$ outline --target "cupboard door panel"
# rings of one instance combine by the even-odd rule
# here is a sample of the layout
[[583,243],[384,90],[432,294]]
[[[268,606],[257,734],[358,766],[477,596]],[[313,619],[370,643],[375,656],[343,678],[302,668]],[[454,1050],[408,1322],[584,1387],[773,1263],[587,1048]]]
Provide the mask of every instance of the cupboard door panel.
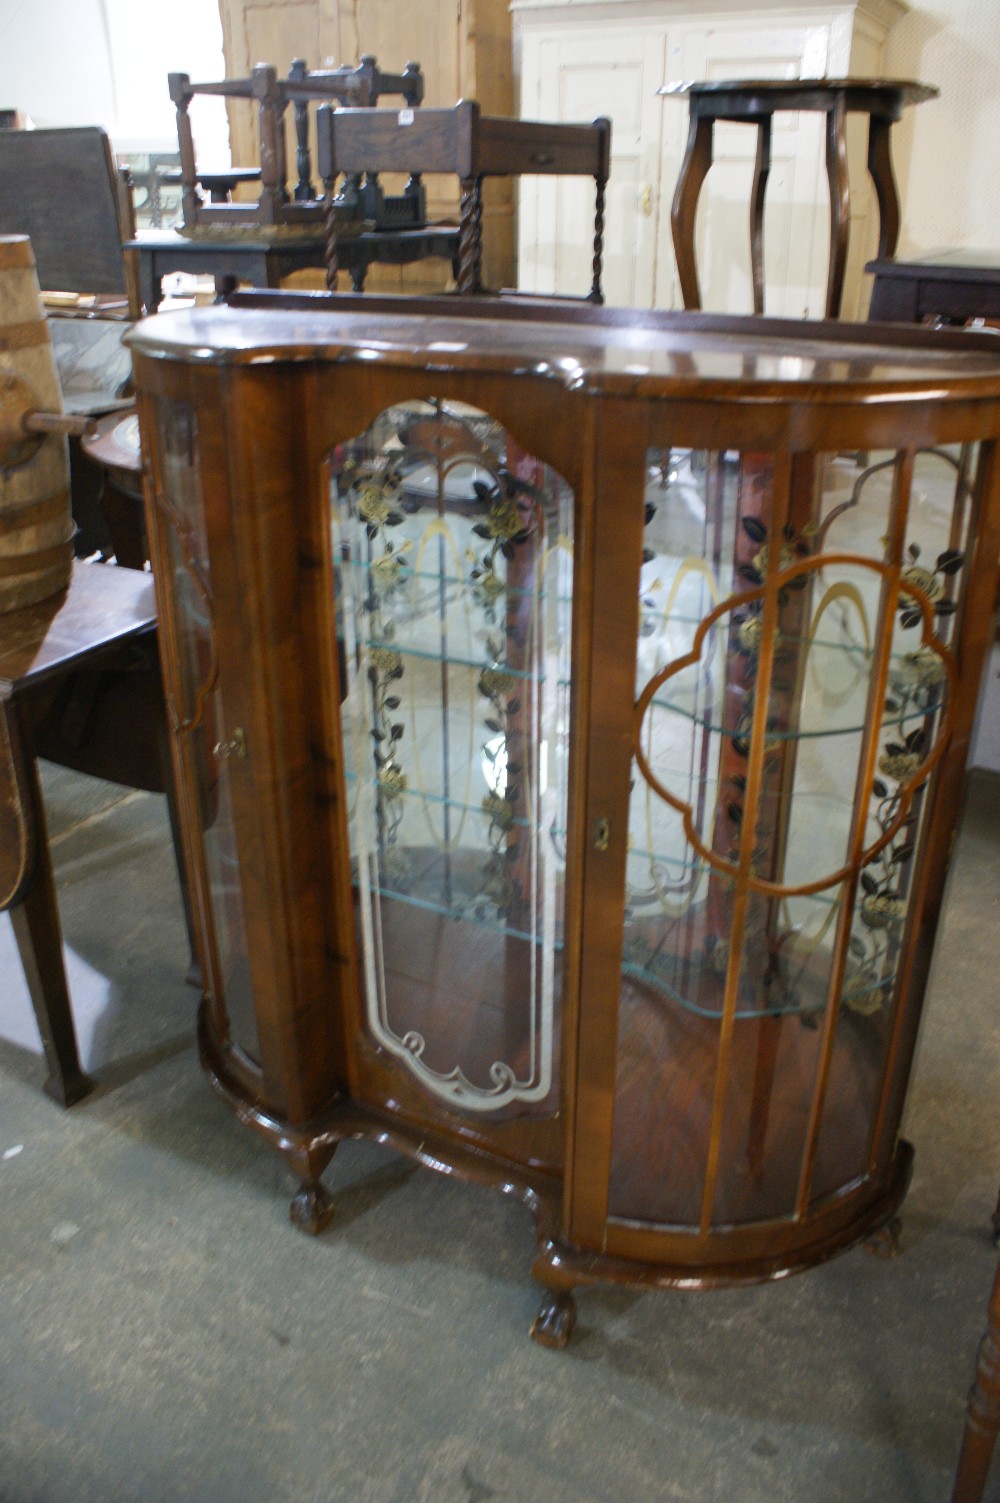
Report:
[[[654,93],[663,76],[665,39],[662,30],[625,28],[608,36],[592,30],[574,31],[545,40],[526,57],[521,114],[538,119],[586,122],[603,115],[612,120],[612,158],[606,205],[604,288],[607,303],[645,307],[652,304],[659,178],[661,104]],[[520,183],[519,286],[530,291],[582,295],[589,289],[594,227],[594,185],[583,178],[523,178]]]

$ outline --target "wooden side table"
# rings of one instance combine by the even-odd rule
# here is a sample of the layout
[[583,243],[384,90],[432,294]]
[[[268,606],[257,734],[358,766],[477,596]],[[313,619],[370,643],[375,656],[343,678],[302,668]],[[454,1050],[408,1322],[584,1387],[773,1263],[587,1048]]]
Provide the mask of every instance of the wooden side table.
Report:
[[133,410],[112,413],[101,419],[93,436],[81,440],[81,450],[101,472],[102,486],[100,506],[110,534],[118,564],[133,569],[143,569],[148,557],[143,510],[142,464],[137,414]]
[[898,260],[882,254],[865,265],[875,278],[869,314],[869,321],[896,322],[920,322],[931,316],[948,323],[962,324],[971,318],[1000,318],[1000,252],[970,249],[936,251],[921,257]]
[[88,1093],[93,1083],[81,1069],[63,961],[60,924],[36,761],[38,755],[134,787],[166,793],[176,845],[177,829],[157,655],[154,588],[151,574],[113,566],[76,562],[68,591],[0,618],[0,910],[9,909],[49,1070],[44,1089],[61,1105],[69,1106]]
[[685,309],[702,307],[695,255],[695,219],[699,193],[713,161],[713,133],[716,120],[757,126],[758,140],[750,207],[750,233],[754,313],[764,312],[763,251],[763,220],[766,185],[770,169],[773,115],[780,111],[816,111],[826,115],[826,166],[831,198],[831,231],[825,317],[839,317],[846,269],[850,216],[850,199],[846,146],[846,115],[852,111],[869,115],[868,167],[877,193],[880,220],[878,257],[892,256],[897,242],[900,222],[898,194],[892,169],[889,138],[892,124],[900,118],[904,107],[938,96],[937,88],[913,82],[847,78],[667,83],[657,92],[669,96],[688,95],[690,112],[689,137],[671,209],[672,233]]

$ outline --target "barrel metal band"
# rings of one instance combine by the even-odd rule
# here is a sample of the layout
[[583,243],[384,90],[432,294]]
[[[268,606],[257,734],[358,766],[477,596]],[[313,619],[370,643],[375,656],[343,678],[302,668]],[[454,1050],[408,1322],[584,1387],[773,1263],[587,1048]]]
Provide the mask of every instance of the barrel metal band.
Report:
[[67,487],[46,497],[11,508],[0,508],[0,532],[7,533],[13,530],[39,525],[56,520],[63,514],[68,514],[70,505],[70,493]]
[[71,540],[44,550],[30,553],[0,556],[0,578],[36,573],[64,564],[72,558],[73,547]]
[[19,323],[14,323],[0,328],[0,352],[7,352],[46,344],[50,342],[49,330],[43,318]]

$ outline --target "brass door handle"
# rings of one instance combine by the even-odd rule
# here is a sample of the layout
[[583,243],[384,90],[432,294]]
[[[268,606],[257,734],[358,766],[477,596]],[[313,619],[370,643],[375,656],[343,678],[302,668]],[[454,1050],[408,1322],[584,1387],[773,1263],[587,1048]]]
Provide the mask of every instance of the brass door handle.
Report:
[[651,185],[647,184],[642,188],[641,203],[641,209],[644,216],[649,217],[652,212],[653,195]]

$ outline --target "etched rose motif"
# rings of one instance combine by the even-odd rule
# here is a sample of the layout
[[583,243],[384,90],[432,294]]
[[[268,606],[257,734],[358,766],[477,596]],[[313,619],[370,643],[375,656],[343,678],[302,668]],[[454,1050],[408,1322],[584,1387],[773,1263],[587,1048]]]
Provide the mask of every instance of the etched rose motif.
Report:
[[362,490],[358,503],[358,510],[361,517],[369,524],[377,527],[385,525],[390,515],[390,504],[383,491],[376,486],[370,485]]
[[406,776],[399,768],[392,764],[385,764],[378,769],[377,778],[380,790],[388,800],[400,798],[406,791],[408,785]]
[[495,605],[499,597],[505,593],[506,585],[493,570],[485,570],[476,581],[476,586],[484,602],[489,606]]
[[380,674],[396,676],[402,673],[402,658],[397,650],[386,647],[372,647],[369,652],[369,661],[372,667]]
[[905,901],[891,894],[866,894],[862,901],[860,913],[861,921],[868,929],[886,929],[897,923],[905,916],[906,906]]
[[488,668],[481,673],[478,683],[479,692],[484,696],[494,700],[507,698],[514,693],[517,687],[517,680],[513,675],[500,669]]
[[919,565],[911,564],[901,574],[900,593],[901,599],[916,604],[916,597],[904,588],[908,584],[920,590],[932,602],[940,598],[944,589],[943,581],[934,573]]
[[492,793],[484,798],[482,802],[483,811],[489,818],[492,823],[505,828],[512,824],[514,816],[514,810],[512,804],[498,794]]
[[[751,561],[751,566],[763,578],[766,574],[769,558],[769,544],[764,544],[754,556]],[[791,566],[796,560],[797,554],[795,549],[787,542],[783,542],[779,556],[779,568],[783,570]]]
[[751,616],[742,622],[738,629],[738,638],[741,646],[748,652],[754,654],[758,652],[763,634],[763,619],[759,616]]
[[878,760],[878,769],[882,774],[899,782],[903,782],[910,778],[922,765],[922,759],[918,753],[909,751],[893,751],[885,750]]
[[400,556],[395,554],[384,554],[372,562],[371,569],[371,574],[373,582],[376,588],[382,591],[386,591],[392,588],[397,584],[402,566],[402,560]]
[[929,647],[924,646],[913,652],[905,654],[895,669],[893,676],[894,683],[903,688],[915,687],[928,688],[935,687],[946,679],[945,666],[940,656]]
[[872,980],[860,971],[847,978],[843,991],[843,1001],[852,1011],[862,1016],[870,1016],[880,1009],[883,998],[883,991],[880,986],[872,984]]
[[502,498],[493,502],[489,509],[485,526],[490,536],[505,541],[513,538],[522,532],[524,525],[517,507],[511,499]]
[[709,962],[713,971],[720,975],[725,975],[728,969],[730,954],[730,944],[728,940],[717,939],[712,949]]

